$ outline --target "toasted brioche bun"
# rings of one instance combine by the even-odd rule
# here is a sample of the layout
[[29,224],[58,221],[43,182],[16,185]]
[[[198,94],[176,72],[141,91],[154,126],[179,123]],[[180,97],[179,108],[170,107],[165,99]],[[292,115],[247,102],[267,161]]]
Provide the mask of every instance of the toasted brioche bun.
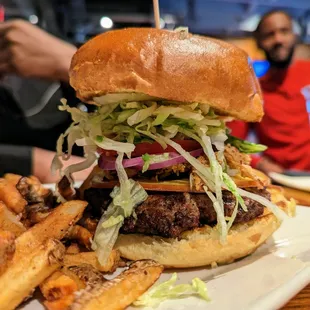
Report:
[[[171,267],[176,268],[184,268],[204,266],[214,263],[222,264],[232,262],[237,259],[248,255],[252,253],[276,231],[281,224],[273,214],[265,212],[263,216],[257,218],[247,223],[233,225],[227,237],[227,242],[224,246],[219,242],[217,233],[215,229],[208,226],[184,232],[179,239],[165,238],[154,236],[147,236],[140,234],[119,235],[115,248],[119,250],[122,257],[131,260],[152,259],[163,265],[167,268]],[[287,201],[278,189],[273,188],[271,192],[272,200],[279,204],[282,200],[282,209],[291,214],[294,213],[295,205],[294,201]]]
[[72,60],[70,71],[70,83],[76,91],[79,98],[86,102],[99,104],[118,101],[121,99],[131,101],[155,98],[176,101],[176,104],[184,102],[196,102],[209,105],[218,111],[242,120],[252,122],[260,121],[263,115],[262,98],[261,90],[247,55],[243,50],[226,42],[206,37],[184,33],[152,28],[130,28],[126,29],[110,31],[102,34],[90,40],[77,51]]

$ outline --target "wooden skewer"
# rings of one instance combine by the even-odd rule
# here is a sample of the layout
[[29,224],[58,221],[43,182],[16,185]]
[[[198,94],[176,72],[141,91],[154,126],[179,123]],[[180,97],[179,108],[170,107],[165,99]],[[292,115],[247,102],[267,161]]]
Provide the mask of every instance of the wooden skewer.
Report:
[[155,21],[155,25],[157,29],[160,29],[160,19],[159,4],[159,0],[153,0],[154,16]]

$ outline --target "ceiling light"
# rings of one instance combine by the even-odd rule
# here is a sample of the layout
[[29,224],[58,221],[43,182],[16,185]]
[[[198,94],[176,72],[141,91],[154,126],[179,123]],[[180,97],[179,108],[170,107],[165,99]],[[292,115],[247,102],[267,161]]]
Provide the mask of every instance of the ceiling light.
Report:
[[33,24],[37,24],[39,20],[37,15],[30,15],[29,18],[29,22]]
[[112,19],[106,16],[102,17],[100,20],[100,24],[102,28],[109,29],[113,27],[113,23]]

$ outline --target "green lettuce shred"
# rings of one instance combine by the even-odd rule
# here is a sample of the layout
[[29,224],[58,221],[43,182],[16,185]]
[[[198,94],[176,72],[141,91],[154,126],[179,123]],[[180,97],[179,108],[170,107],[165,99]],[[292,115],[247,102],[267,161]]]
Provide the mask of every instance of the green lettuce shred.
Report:
[[97,226],[92,244],[92,249],[96,251],[99,263],[103,265],[106,263],[113,248],[118,236],[120,227],[122,226],[124,219],[130,216],[134,213],[134,208],[145,200],[147,199],[147,193],[139,183],[128,178],[122,163],[124,153],[119,153],[116,162],[116,169],[120,183],[120,186],[115,187],[110,195],[113,200],[108,207],[106,211],[101,218]]
[[169,153],[165,153],[158,155],[150,155],[146,153],[147,154],[142,155],[142,159],[144,162],[143,168],[142,169],[142,173],[146,172],[149,168],[150,165],[154,163],[157,163],[168,160],[169,158]]
[[183,284],[175,285],[177,278],[177,273],[173,273],[172,277],[167,281],[160,284],[154,286],[136,300],[132,305],[139,307],[150,307],[155,308],[161,303],[166,300],[173,299],[179,299],[194,296],[198,297],[208,302],[210,301],[206,285],[202,280],[198,278],[194,278],[191,284]]
[[265,151],[267,148],[267,146],[261,144],[257,144],[246,141],[230,135],[228,135],[227,145],[228,144],[229,144],[237,148],[240,152],[245,153],[251,154],[252,153],[257,153]]

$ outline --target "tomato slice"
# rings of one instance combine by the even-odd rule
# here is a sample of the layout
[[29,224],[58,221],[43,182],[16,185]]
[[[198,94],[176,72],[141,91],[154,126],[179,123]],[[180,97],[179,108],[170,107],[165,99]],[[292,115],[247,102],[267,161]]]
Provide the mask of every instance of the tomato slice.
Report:
[[[143,142],[145,143],[140,143],[136,145],[134,152],[132,153],[132,157],[138,157],[143,155],[144,154],[159,154],[169,152],[177,152],[170,146],[166,146],[168,147],[164,150],[160,144],[156,142],[151,143]],[[173,140],[177,143],[184,149],[189,152],[197,149],[201,148],[200,144],[197,141],[193,140]],[[104,150],[99,148],[98,151],[99,153],[104,155],[105,156],[115,156],[118,154],[114,151],[110,151]]]

